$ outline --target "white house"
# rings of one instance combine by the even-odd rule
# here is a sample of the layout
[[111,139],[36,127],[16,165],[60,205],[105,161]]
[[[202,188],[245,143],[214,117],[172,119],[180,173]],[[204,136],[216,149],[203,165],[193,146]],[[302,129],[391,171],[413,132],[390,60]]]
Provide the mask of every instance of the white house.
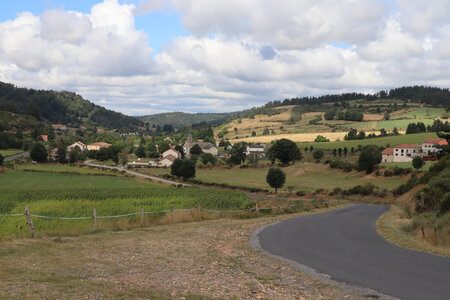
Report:
[[87,149],[87,146],[83,143],[79,141],[67,147],[67,151],[69,152],[75,149],[75,147],[78,147],[80,151],[83,151]]
[[264,157],[265,155],[266,145],[262,144],[258,145],[251,145],[247,146],[246,150],[246,154],[248,155],[252,154],[256,154],[260,156],[260,157]]
[[181,153],[173,149],[169,149],[164,152],[163,151],[162,157],[164,158],[170,155],[174,156],[176,158],[180,158],[182,157]]
[[163,158],[159,163],[160,166],[168,167],[172,165],[173,163],[173,162],[178,158],[170,154],[166,155],[168,156],[163,157]]
[[414,157],[418,155],[422,152],[422,148],[421,145],[415,144],[403,144],[392,148],[394,149],[393,154],[393,162],[411,162]]
[[436,148],[436,146],[443,146],[448,145],[448,142],[446,140],[442,139],[437,139],[427,138],[422,144],[422,149],[421,149],[424,154],[433,153],[437,152],[441,149]]
[[195,144],[199,144],[202,149],[203,152],[205,153],[209,153],[215,156],[218,156],[219,152],[217,147],[214,144],[210,143],[197,143]]

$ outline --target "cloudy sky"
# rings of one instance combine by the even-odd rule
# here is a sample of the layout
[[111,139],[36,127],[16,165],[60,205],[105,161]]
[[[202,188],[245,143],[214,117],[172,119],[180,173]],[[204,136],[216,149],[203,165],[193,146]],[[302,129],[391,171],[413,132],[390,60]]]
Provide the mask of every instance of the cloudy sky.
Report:
[[2,1],[0,12],[0,80],[31,88],[75,91],[87,99],[111,109],[133,115],[138,115],[170,111],[205,112],[233,111],[264,104],[270,100],[351,91],[372,92],[393,87],[414,84],[450,87],[450,0],[180,0],[65,0],[16,0]]

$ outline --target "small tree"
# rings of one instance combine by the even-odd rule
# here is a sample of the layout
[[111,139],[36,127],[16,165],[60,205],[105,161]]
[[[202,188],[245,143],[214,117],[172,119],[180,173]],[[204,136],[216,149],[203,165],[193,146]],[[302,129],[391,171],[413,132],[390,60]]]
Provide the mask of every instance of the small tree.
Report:
[[67,153],[65,147],[61,145],[58,149],[56,153],[56,158],[57,162],[62,163],[60,164],[65,164],[67,161],[66,157]]
[[180,145],[176,145],[175,148],[175,150],[179,152],[181,154],[181,158],[183,158],[184,160],[185,155],[184,148]]
[[195,169],[195,162],[189,159],[184,159],[186,160],[182,160],[182,163],[179,169],[179,173],[180,177],[183,177],[183,179],[187,179],[190,178],[195,177],[196,170]]
[[77,147],[75,147],[69,154],[69,162],[72,164],[77,162],[80,158],[80,149]]
[[245,161],[246,157],[246,150],[247,144],[242,142],[241,142],[233,145],[231,150],[230,151],[230,161],[231,163],[236,165],[240,164]]
[[317,149],[315,151],[314,149],[313,155],[314,159],[319,160],[323,158],[324,154],[323,150]]
[[195,144],[195,146],[194,144],[190,150],[190,154],[193,155],[201,155],[199,154],[203,153],[203,151],[199,145],[197,144]]
[[146,153],[145,148],[143,144],[140,144],[138,148],[137,148],[135,153],[137,157],[142,158],[146,157]]
[[33,144],[33,145],[30,152],[30,156],[32,159],[33,160],[39,162],[43,162],[47,161],[48,153],[47,155],[47,150],[43,144],[38,142],[38,143]]
[[203,164],[206,165],[209,163],[214,165],[217,161],[217,159],[210,153],[201,153],[200,155],[200,159]]
[[415,169],[417,169],[417,170],[422,168],[425,164],[425,163],[422,157],[420,156],[415,156],[412,161],[412,164]]
[[4,158],[2,154],[0,154],[0,165],[2,165],[4,160]]
[[358,161],[358,170],[362,171],[365,170],[368,174],[372,172],[375,166],[376,165],[380,163],[382,159],[382,155],[380,150],[377,146],[373,145],[368,145],[363,148],[360,154]]
[[120,165],[125,166],[128,162],[128,153],[127,149],[123,149],[118,155],[119,163]]
[[286,178],[286,176],[284,172],[279,168],[270,168],[267,174],[266,178],[266,182],[273,188],[275,188],[275,193],[277,193],[278,188],[280,188],[284,185]]

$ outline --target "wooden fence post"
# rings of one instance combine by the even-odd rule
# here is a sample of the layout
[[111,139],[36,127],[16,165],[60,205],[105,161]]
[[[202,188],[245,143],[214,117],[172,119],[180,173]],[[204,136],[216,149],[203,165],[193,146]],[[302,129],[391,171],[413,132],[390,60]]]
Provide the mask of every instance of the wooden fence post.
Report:
[[96,208],[93,208],[93,213],[94,221],[95,229],[98,229],[98,224],[97,215]]
[[30,231],[31,237],[34,238],[34,227],[31,216],[29,209],[29,208],[27,205],[25,209],[25,214],[27,218],[27,223],[29,227]]
[[259,213],[259,206],[257,202],[256,205],[255,212],[258,213]]
[[141,204],[140,211],[140,224],[142,225],[144,221],[144,209],[142,205]]

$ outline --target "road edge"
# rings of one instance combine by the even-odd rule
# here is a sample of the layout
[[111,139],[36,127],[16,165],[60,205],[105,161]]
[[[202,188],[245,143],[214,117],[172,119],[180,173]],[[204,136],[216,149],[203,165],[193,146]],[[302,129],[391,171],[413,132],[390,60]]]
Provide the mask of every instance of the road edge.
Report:
[[375,290],[369,288],[332,279],[331,276],[320,272],[312,268],[295,261],[273,254],[265,250],[261,247],[260,242],[259,236],[262,231],[268,227],[273,226],[286,220],[282,220],[274,223],[261,226],[255,229],[251,234],[249,242],[250,246],[253,251],[260,252],[274,259],[283,261],[289,264],[295,268],[300,273],[321,281],[327,284],[336,286],[347,292],[361,296],[361,297],[377,299],[395,300],[399,300],[401,299],[388,295],[384,294]]

